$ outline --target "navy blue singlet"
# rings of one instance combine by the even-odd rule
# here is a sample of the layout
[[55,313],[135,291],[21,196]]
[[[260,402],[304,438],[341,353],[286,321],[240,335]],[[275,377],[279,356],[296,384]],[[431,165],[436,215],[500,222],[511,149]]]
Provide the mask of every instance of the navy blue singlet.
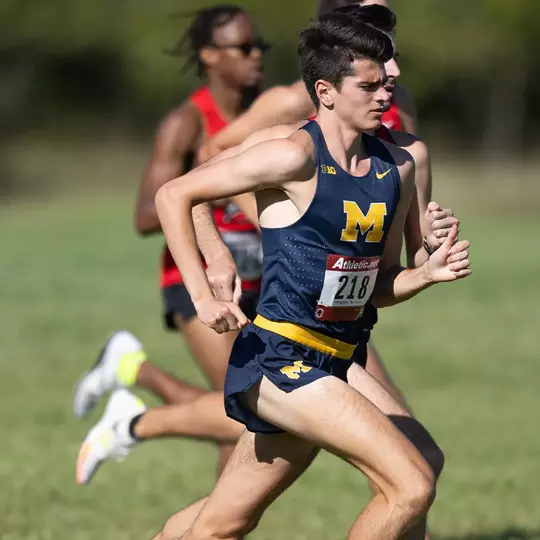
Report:
[[264,257],[264,265],[261,296],[257,312],[270,321],[293,323],[347,343],[356,344],[359,340],[359,328],[372,326],[373,307],[369,304],[385,243],[400,197],[400,178],[398,169],[389,151],[378,139],[367,135],[363,136],[364,147],[371,160],[369,173],[361,177],[353,176],[341,168],[328,151],[323,134],[317,121],[311,121],[302,127],[312,138],[316,149],[317,167],[317,186],[313,200],[304,215],[294,224],[281,228],[261,228]]

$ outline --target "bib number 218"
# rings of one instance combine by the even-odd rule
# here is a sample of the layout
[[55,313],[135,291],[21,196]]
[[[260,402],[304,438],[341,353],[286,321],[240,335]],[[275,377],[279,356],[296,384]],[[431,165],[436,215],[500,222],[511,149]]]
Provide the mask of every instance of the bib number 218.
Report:
[[373,292],[379,267],[380,257],[348,257],[336,255],[328,255],[327,263],[322,290],[316,309],[315,315],[317,319],[325,321],[353,321],[360,317]]
[[[338,281],[341,285],[335,296],[335,300],[352,300],[356,299],[360,300],[364,299],[367,293],[371,277],[370,275],[365,275],[361,277],[357,275],[350,277],[345,274],[339,277]],[[361,278],[360,286],[357,285]]]

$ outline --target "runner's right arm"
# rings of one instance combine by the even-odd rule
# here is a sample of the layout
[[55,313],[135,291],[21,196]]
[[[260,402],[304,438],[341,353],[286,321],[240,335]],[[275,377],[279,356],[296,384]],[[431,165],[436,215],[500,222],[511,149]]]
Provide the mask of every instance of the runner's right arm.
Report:
[[170,250],[184,278],[185,284],[202,321],[220,333],[247,324],[246,318],[237,305],[215,301],[199,257],[197,257],[197,248],[191,211],[192,207],[205,201],[234,197],[236,195],[271,188],[281,188],[305,168],[308,160],[305,149],[289,139],[276,139],[256,144],[244,152],[198,168],[163,185],[156,194],[156,206]]
[[[145,171],[139,190],[135,213],[135,228],[142,236],[162,231],[155,205],[155,195],[159,188],[167,182],[183,174],[187,155],[194,150],[194,143],[200,135],[200,119],[196,110],[189,105],[185,105],[165,118],[158,130],[151,159]],[[211,209],[207,202],[193,207],[193,218],[199,248],[208,265],[207,271],[215,294],[221,298],[238,300],[241,293],[240,282],[234,261],[216,228]]]
[[162,185],[184,173],[185,161],[188,154],[194,151],[194,143],[200,135],[200,120],[196,109],[187,104],[168,115],[162,122],[157,131],[152,155],[144,173],[139,189],[135,210],[135,228],[139,234],[144,235],[161,232],[161,226],[157,214],[154,201],[156,192]]
[[[258,143],[274,139],[285,138],[289,136],[306,122],[302,121],[300,122],[282,125],[277,125],[264,129],[259,130],[249,135],[242,143],[230,148],[228,148],[201,165],[203,167],[217,162],[227,158],[235,156]],[[253,193],[243,193],[230,198],[259,230],[258,214],[256,200]]]

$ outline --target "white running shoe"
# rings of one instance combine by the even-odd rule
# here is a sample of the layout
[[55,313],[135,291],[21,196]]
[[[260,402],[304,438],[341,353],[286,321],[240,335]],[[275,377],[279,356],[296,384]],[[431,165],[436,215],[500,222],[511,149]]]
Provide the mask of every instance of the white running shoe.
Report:
[[137,397],[125,389],[119,389],[112,393],[103,415],[96,425],[90,430],[79,451],[76,469],[76,479],[78,484],[88,484],[100,465],[107,459],[114,459],[120,461],[127,456],[131,449],[137,442],[129,432],[129,427],[133,418],[145,412],[146,408],[143,402]]
[[137,370],[146,358],[142,343],[128,331],[120,331],[114,333],[108,340],[99,355],[97,361],[90,371],[84,374],[78,383],[75,392],[73,407],[74,414],[79,417],[84,417],[90,412],[103,395],[116,389],[129,387],[134,384]]

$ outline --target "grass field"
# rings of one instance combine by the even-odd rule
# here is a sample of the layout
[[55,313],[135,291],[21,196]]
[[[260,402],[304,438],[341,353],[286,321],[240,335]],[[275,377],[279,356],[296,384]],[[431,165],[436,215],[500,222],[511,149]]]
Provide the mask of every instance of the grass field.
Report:
[[[118,190],[109,196],[71,197],[48,203],[1,206],[0,325],[0,430],[0,539],[5,540],[115,540],[148,539],[173,511],[209,491],[214,479],[216,452],[207,444],[175,440],[151,442],[138,447],[123,464],[106,464],[89,487],[75,486],[75,458],[81,441],[101,410],[84,422],[71,416],[72,388],[81,371],[91,364],[109,331],[127,327],[142,339],[153,359],[184,378],[202,381],[178,336],[165,334],[160,326],[156,268],[160,239],[140,240],[131,231],[131,197]],[[540,431],[538,426],[540,309],[538,223],[532,199],[517,191],[500,191],[497,185],[469,186],[465,181],[459,194],[448,182],[437,191],[456,208],[462,208],[463,234],[473,242],[474,275],[466,281],[433,289],[408,304],[384,311],[374,339],[393,375],[415,410],[447,453],[447,463],[430,523],[437,538],[448,540],[540,539]],[[330,455],[321,455],[305,476],[269,510],[252,540],[341,540],[369,494],[362,476]]]

